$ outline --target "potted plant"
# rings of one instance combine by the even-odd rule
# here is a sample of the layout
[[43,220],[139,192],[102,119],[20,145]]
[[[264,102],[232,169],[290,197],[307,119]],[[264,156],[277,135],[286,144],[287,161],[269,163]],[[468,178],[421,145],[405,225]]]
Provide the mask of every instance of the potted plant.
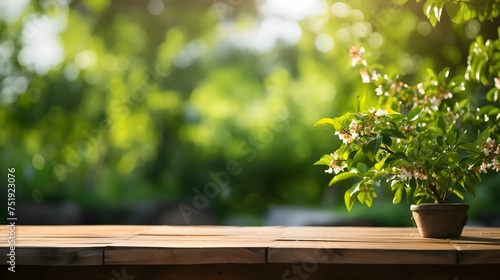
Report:
[[[467,219],[468,204],[462,203],[448,203],[449,199],[454,196],[464,200],[464,193],[475,196],[475,188],[483,173],[500,170],[500,146],[489,128],[474,132],[478,121],[488,124],[489,116],[476,116],[474,125],[469,120],[471,115],[476,114],[482,108],[472,108],[465,95],[467,77],[461,76],[449,77],[450,69],[444,69],[438,73],[429,70],[423,81],[414,85],[405,84],[398,75],[392,77],[382,74],[379,66],[370,66],[363,57],[364,48],[352,47],[349,52],[354,66],[361,66],[360,74],[363,82],[372,84],[378,99],[377,107],[365,108],[366,99],[364,95],[358,96],[356,110],[334,118],[323,118],[314,125],[331,125],[342,142],[333,152],[322,156],[315,164],[327,166],[326,172],[334,175],[329,186],[348,181],[354,183],[345,191],[344,202],[349,211],[357,201],[370,207],[380,188],[390,188],[394,194],[392,203],[400,203],[404,197],[415,202],[411,206],[414,221],[423,237],[433,237],[446,238],[460,236]],[[420,220],[430,212],[430,221]],[[435,223],[438,228],[433,228],[430,223]]]

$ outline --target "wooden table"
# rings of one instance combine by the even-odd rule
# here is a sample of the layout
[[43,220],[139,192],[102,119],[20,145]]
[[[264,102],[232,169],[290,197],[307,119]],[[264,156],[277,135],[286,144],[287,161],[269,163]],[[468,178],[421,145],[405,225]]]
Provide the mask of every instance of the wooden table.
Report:
[[465,228],[462,237],[454,239],[422,239],[415,228],[347,227],[240,227],[218,226],[115,226],[17,226],[15,230],[15,274],[8,270],[10,246],[8,237],[10,233],[8,226],[2,226],[0,230],[1,269],[0,279],[113,279],[117,280],[162,279],[282,279],[298,280],[313,279],[500,279],[500,228]]

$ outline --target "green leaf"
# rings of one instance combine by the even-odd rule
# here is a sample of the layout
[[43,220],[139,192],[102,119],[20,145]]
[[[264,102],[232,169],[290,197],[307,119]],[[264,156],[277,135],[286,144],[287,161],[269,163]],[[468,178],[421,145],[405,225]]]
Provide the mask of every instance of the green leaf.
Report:
[[471,176],[466,176],[465,179],[465,181],[462,186],[467,192],[468,193],[473,197],[477,196],[476,195],[475,188],[476,181],[475,183]]
[[[369,142],[362,146],[362,151],[364,156],[368,157],[370,160],[374,160],[374,155],[373,150],[375,145],[375,141],[374,139],[370,141]],[[359,151],[360,150],[356,151],[356,155],[357,155]]]
[[[352,160],[352,166],[356,166],[360,163],[364,163],[368,165],[371,165],[372,161],[370,159],[365,153],[363,150],[364,149],[361,149],[357,150],[355,155],[353,159]],[[370,151],[369,151],[370,153],[372,152]]]
[[364,175],[364,174],[369,171],[367,170],[369,169],[367,165],[363,163],[358,163],[356,167],[356,168],[359,172],[360,177]]
[[490,115],[496,115],[500,113],[500,108],[497,107],[493,105],[486,105],[482,107],[481,107],[478,113],[479,116],[481,116],[485,114]]
[[383,141],[384,144],[389,147],[392,145],[392,140],[390,136],[384,133],[381,133]]
[[378,150],[379,150],[381,145],[383,141],[383,135],[379,133],[376,137],[374,141],[375,141],[374,146],[372,151],[374,155],[377,154]]
[[408,138],[400,131],[395,129],[383,129],[382,132],[383,132],[385,137],[389,137],[390,139],[391,135],[393,137],[404,139]]
[[365,204],[369,207],[371,207],[373,202],[373,196],[370,194],[366,194],[365,197]]
[[357,198],[358,200],[361,204],[365,204],[365,200],[366,196],[365,192],[361,191],[357,194]]
[[356,195],[359,191],[359,185],[362,183],[360,182],[359,182],[345,192],[344,196],[344,200],[346,207],[348,211],[352,211],[351,210],[356,200]]
[[[484,48],[484,43],[478,38],[475,43],[471,44],[470,57],[471,55],[472,60],[470,64],[470,79],[481,83],[486,86],[489,82],[487,78],[488,77],[487,72],[488,61],[489,59],[487,52]],[[479,48],[480,52],[477,51]]]
[[442,81],[446,80],[446,77],[447,79],[450,73],[450,67],[446,67],[440,71],[438,75],[439,80]]
[[462,75],[456,75],[458,76],[454,76],[449,83],[450,87],[450,90],[454,91],[456,93],[464,92],[465,90],[465,77]]
[[366,97],[366,93],[362,93],[356,97],[356,110],[359,112],[363,112],[365,111]]
[[379,161],[381,162],[377,162],[374,166],[375,169],[379,171],[380,171],[384,168],[385,164],[385,161]]
[[330,125],[334,126],[334,120],[330,118],[323,118],[321,119],[314,124],[314,126],[325,125]]
[[437,144],[441,146],[442,144],[443,146],[443,137],[442,135],[438,135],[436,138],[436,140]]
[[[488,70],[488,66],[490,65],[486,65],[486,66],[481,68],[480,77],[480,81],[484,86],[488,86],[490,82],[488,78],[489,75]],[[485,64],[487,64],[486,62]]]
[[393,204],[399,204],[401,202],[402,198],[403,190],[403,186],[402,184],[398,184],[398,186],[395,192],[393,200]]
[[435,74],[434,70],[430,68],[426,68],[426,72],[429,79],[431,80],[435,80],[437,79],[437,75]]
[[497,102],[498,99],[500,94],[500,90],[498,88],[494,87],[488,91],[486,95],[486,99],[491,102]]
[[457,143],[459,139],[458,130],[456,127],[452,126],[450,126],[447,131],[447,142],[449,145],[453,145],[457,144]]
[[360,190],[357,196],[358,201],[363,204],[368,205],[366,206],[371,207],[373,202],[373,197],[371,194],[370,190],[364,191],[366,190]]
[[453,192],[456,196],[462,200],[464,200],[464,197],[462,193],[456,189],[454,189]]
[[433,16],[431,12],[432,12],[432,5],[428,4],[431,1],[428,1],[424,4],[423,9],[424,13],[429,20],[432,26],[435,27],[437,22],[436,18],[434,17]]
[[421,114],[423,110],[423,108],[422,106],[418,106],[414,108],[408,113],[408,119],[410,122],[415,120],[418,119]]
[[395,160],[395,161],[391,163],[391,166],[413,166],[414,164],[415,163],[411,163],[403,159],[399,159]]
[[444,4],[445,4],[445,0],[429,0],[423,5],[423,10],[425,14],[429,20],[432,26],[435,27],[440,20]]
[[328,154],[323,155],[318,161],[317,161],[312,165],[325,165],[329,166],[331,162],[331,156]]
[[353,113],[349,112],[339,117],[333,118],[325,118],[321,119],[314,124],[314,126],[325,125],[332,125],[336,131],[338,131],[342,130],[342,128],[345,122],[351,119],[354,115]]
[[461,16],[459,16],[460,7],[461,6],[456,3],[448,2],[446,2],[446,5],[445,5],[447,13],[452,21],[456,23],[460,23],[461,21]]
[[358,177],[362,178],[362,174],[361,176],[357,171],[350,171],[352,172],[348,172],[340,173],[334,176],[331,180],[329,184],[329,186],[331,186],[341,181],[352,178]]
[[411,188],[407,186],[405,186],[404,189],[405,189],[406,197],[407,201],[411,199],[410,198],[412,194],[412,188]]

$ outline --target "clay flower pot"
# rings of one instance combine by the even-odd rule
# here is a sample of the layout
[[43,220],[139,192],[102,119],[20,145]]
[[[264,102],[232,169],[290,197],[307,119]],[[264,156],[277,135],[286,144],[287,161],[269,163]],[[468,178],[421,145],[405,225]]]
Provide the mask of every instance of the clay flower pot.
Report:
[[444,203],[442,204],[428,203],[422,204],[413,204],[409,207],[412,212],[412,218],[419,231],[420,235],[427,238],[452,238],[460,236],[468,218],[467,213],[469,206],[467,203]]

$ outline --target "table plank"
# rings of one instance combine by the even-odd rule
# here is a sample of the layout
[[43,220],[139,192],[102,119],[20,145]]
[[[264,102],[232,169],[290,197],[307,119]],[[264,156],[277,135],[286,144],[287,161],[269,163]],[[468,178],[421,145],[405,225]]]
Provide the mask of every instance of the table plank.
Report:
[[[497,280],[500,272],[500,267],[492,265],[443,266],[439,265],[363,265],[319,264],[315,266],[304,266],[296,264],[218,264],[216,265],[161,265],[105,266],[81,267],[70,266],[64,267],[42,266],[25,266],[16,268],[15,279],[78,280],[107,280],[112,279],[121,280],[177,280],[181,279],[198,280],[222,280],[289,279],[323,280],[328,279],[357,279],[361,280],[372,279],[407,279],[414,280],[418,279],[431,280],[456,279],[465,280]],[[0,266],[0,279],[12,279],[13,274]]]
[[[136,235],[141,232],[147,232],[152,226],[132,225],[63,225],[41,226],[37,225],[33,226],[25,225],[18,225],[16,228],[16,236],[33,237],[107,237],[105,238],[114,237],[128,237]],[[7,236],[9,228],[5,226],[0,228],[0,236]]]
[[470,265],[473,264],[500,264],[500,230],[494,230],[491,228],[487,229],[481,228],[467,228],[463,233],[461,237],[453,239],[450,242],[457,248],[458,264]]
[[[500,228],[478,228],[466,227],[461,238],[446,239],[421,238],[416,228],[350,227],[246,227],[224,226],[146,226],[120,225],[62,226],[23,226],[16,226],[16,264],[32,265],[76,266],[97,265],[199,264],[256,263],[302,263],[313,262],[317,264],[400,264],[425,265],[430,264],[453,265],[500,264]],[[10,247],[7,238],[10,230],[4,225],[0,230],[0,261],[5,264]]]
[[236,264],[261,263],[265,263],[265,248],[166,248],[162,249],[158,248],[109,248],[105,250],[104,264],[109,265],[168,265],[191,264],[222,264],[231,263]]
[[341,264],[444,264],[449,265],[456,264],[456,252],[451,244],[436,244],[431,247],[423,248],[416,243],[405,244],[403,247],[400,242],[395,243],[385,242],[379,242],[375,243],[367,242],[314,242],[314,244],[309,244],[312,242],[303,242],[279,241],[272,244],[268,250],[268,262],[273,263],[298,263],[307,262]]
[[41,247],[39,248],[16,248],[16,261],[15,259],[16,266],[23,265],[33,265],[56,266],[88,266],[103,265],[103,248],[83,248],[79,247],[69,248],[45,248]]

